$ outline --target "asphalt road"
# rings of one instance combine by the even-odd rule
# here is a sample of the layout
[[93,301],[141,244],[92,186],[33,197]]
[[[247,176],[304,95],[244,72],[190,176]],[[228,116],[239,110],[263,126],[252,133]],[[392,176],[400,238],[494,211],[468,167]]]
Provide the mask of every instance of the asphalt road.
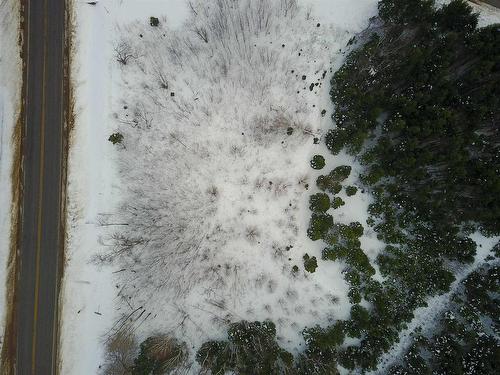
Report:
[[[20,263],[17,284],[16,323],[16,375],[48,375],[57,373],[58,312],[57,303],[62,262],[63,246],[61,219],[61,206],[64,121],[64,50],[65,0],[25,0],[26,21],[24,38],[26,43],[25,108],[23,147],[23,188],[20,250],[18,257]],[[491,5],[500,6],[500,0],[487,0]]]
[[17,282],[16,325],[16,375],[34,374],[41,375],[55,374],[57,370],[58,313],[57,304],[63,242],[61,220],[61,205],[64,120],[63,100],[65,0],[25,0],[25,54],[26,71],[24,79],[25,89],[25,116],[23,140],[23,187],[20,250],[18,257],[20,262]]
[[489,4],[498,8],[500,8],[500,0],[479,0],[485,3]]

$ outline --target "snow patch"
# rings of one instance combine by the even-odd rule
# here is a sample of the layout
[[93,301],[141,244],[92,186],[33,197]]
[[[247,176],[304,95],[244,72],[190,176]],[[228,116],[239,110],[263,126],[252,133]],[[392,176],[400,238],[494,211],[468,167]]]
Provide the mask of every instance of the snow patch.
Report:
[[[213,7],[194,2],[195,15],[184,28],[172,33],[161,25],[155,28],[141,23],[124,26],[118,45],[129,50],[132,57],[126,64],[115,63],[123,78],[115,114],[117,129],[125,138],[116,156],[122,183],[127,187],[119,216],[109,219],[129,224],[113,236],[114,249],[101,255],[118,260],[123,295],[132,308],[141,306],[150,318],[140,325],[143,338],[157,331],[169,332],[196,349],[206,340],[223,337],[228,321],[271,319],[277,323],[278,339],[285,348],[297,352],[303,344],[300,332],[306,327],[317,324],[325,325],[348,315],[347,288],[337,263],[324,264],[313,275],[304,271],[302,258],[305,253],[320,258],[321,244],[310,241],[307,236],[309,186],[315,186],[309,162],[316,137],[321,137],[321,111],[318,98],[328,84],[330,60],[344,58],[338,51],[349,39],[350,34],[342,29],[320,25],[289,2],[242,2],[230,6],[224,3]],[[302,270],[296,274],[291,271],[295,264]]]
[[[223,338],[229,321],[273,319],[277,324],[280,345],[297,353],[304,346],[299,332],[307,325],[347,318],[350,309],[341,263],[320,261],[322,244],[310,241],[305,234],[309,219],[308,198],[315,190],[315,172],[308,162],[315,153],[329,154],[323,145],[312,142],[331,126],[331,104],[328,93],[330,76],[342,63],[344,56],[340,51],[354,33],[364,28],[376,10],[376,0],[355,2],[335,0],[308,14],[306,7],[278,17],[277,1],[252,1],[253,5],[261,3],[263,14],[252,13],[252,9],[227,9],[224,19],[231,23],[246,15],[250,26],[240,32],[206,36],[203,28],[214,27],[215,10],[204,2],[194,2],[199,17],[189,17],[187,2],[102,0],[94,6],[81,2],[75,4],[77,46],[73,73],[77,99],[77,119],[69,159],[67,262],[63,286],[62,353],[61,373],[82,374],[96,373],[103,360],[103,344],[115,321],[139,308],[134,328],[140,340],[159,331],[180,337],[194,352],[204,340]],[[106,260],[119,241],[143,241],[139,236],[148,236],[148,257],[139,251],[121,257],[110,266],[100,266],[95,260]],[[320,264],[314,275],[303,271],[303,254],[316,256]],[[369,198],[361,194],[347,199],[359,210],[368,204]],[[114,146],[106,139],[117,130],[124,135],[124,144]],[[119,49],[128,56],[126,66],[116,61]],[[150,16],[159,17],[160,27],[149,26]],[[364,223],[367,213],[351,216]],[[301,270],[295,277],[291,271],[294,264]],[[257,22],[269,24],[254,28]],[[332,163],[323,170],[329,173]]]
[[12,204],[12,185],[11,176],[13,165],[13,158],[14,146],[13,141],[14,131],[20,107],[22,76],[20,53],[18,41],[20,21],[19,17],[20,13],[19,2],[14,0],[7,0],[0,3],[0,44],[1,48],[0,63],[0,276],[0,336],[0,351],[3,343],[3,339],[6,309],[6,289],[7,263],[10,251],[10,239]]
[[314,16],[318,20],[332,24],[354,33],[362,31],[368,24],[369,19],[377,14],[378,1],[376,0],[349,0],[300,0],[300,3],[304,5]]

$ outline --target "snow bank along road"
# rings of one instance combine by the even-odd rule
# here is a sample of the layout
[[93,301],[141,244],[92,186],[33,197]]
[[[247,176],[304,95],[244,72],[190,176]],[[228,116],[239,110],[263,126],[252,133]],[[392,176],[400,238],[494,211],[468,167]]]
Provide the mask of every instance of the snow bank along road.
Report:
[[23,135],[23,175],[22,221],[19,258],[20,262],[16,285],[17,300],[15,325],[16,333],[15,363],[17,375],[36,374],[54,374],[56,367],[57,321],[57,307],[59,271],[61,265],[62,243],[61,228],[62,144],[64,115],[63,104],[64,40],[65,0],[25,0],[26,21],[25,34],[26,45],[25,112]]

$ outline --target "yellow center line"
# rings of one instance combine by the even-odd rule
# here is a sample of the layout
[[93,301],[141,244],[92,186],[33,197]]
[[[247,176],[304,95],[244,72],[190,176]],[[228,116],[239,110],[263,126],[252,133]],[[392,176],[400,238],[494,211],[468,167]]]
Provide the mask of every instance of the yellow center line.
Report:
[[32,347],[32,374],[35,374],[36,368],[36,350],[37,328],[39,297],[40,273],[41,244],[42,230],[43,195],[44,167],[45,124],[46,82],[47,36],[47,0],[44,0],[44,9],[43,54],[42,92],[41,124],[40,131],[40,169],[39,186],[38,209],[37,235],[36,248],[35,273],[35,286],[34,307],[33,324]]

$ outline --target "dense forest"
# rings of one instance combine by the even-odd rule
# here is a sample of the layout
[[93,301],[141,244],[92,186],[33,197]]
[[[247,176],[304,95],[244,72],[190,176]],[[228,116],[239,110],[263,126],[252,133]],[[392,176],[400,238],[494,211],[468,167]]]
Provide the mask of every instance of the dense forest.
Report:
[[[321,192],[310,196],[311,217],[308,234],[312,240],[325,242],[322,260],[342,260],[352,306],[349,320],[340,320],[330,327],[311,327],[302,332],[308,348],[297,358],[280,348],[275,339],[276,331],[273,322],[235,322],[228,330],[228,340],[208,342],[198,351],[197,360],[203,368],[217,375],[232,371],[238,374],[337,374],[339,366],[358,372],[376,369],[381,357],[398,341],[400,332],[407,328],[417,308],[426,306],[430,297],[449,292],[457,271],[474,261],[477,249],[469,235],[476,231],[488,236],[500,234],[500,25],[477,28],[478,18],[464,0],[455,0],[438,9],[432,0],[380,0],[379,16],[359,40],[350,40],[352,51],[332,80],[331,98],[335,108],[332,128],[326,136],[327,146],[334,155],[344,150],[361,161],[365,169],[358,185],[373,195],[374,201],[370,206],[368,224],[387,246],[372,264],[362,249],[360,239],[365,229],[358,221],[348,225],[336,223],[327,211],[345,204],[337,194],[344,188],[348,196],[356,194],[356,186],[344,186],[343,182],[351,173],[350,166],[341,166],[319,177],[316,182]],[[496,250],[452,291],[445,310],[435,317],[430,330],[414,332],[407,352],[389,371],[394,374],[492,374],[500,367],[499,314],[499,245]],[[316,258],[305,255],[304,268],[313,273],[318,265]],[[324,168],[324,158],[317,154],[311,162],[312,169]],[[383,277],[374,279],[377,268]]]
[[[375,271],[360,247],[359,237],[363,231],[342,229],[324,214],[320,220],[316,211],[312,215],[309,234],[312,239],[322,238],[328,245],[323,254],[324,259],[342,259],[348,264],[344,274],[350,285],[351,319],[325,329],[317,327],[304,332],[308,347],[302,359],[301,373],[332,373],[331,363],[336,362],[348,369],[375,369],[380,358],[399,338],[399,334],[413,318],[415,308],[426,306],[429,297],[448,292],[454,279],[452,269],[474,261],[477,245],[467,236],[475,230],[487,235],[500,234],[500,74],[500,37],[498,25],[477,29],[477,17],[465,1],[455,0],[437,11],[433,1],[382,0],[379,4],[379,19],[359,48],[349,55],[345,64],[333,77],[331,95],[336,107],[334,118],[336,127],[327,133],[326,142],[331,152],[337,154],[343,149],[358,158],[364,166],[365,173],[361,177],[362,186],[373,194],[375,201],[369,208],[369,224],[387,245],[376,261],[385,281],[381,282],[372,279]],[[461,295],[456,295],[448,308],[456,310],[454,325],[451,329],[444,316],[433,333],[418,338],[401,365],[392,371],[399,374],[445,373],[492,373],[499,364],[498,317],[499,278],[496,257],[489,257],[483,272],[467,278]],[[346,336],[360,340],[358,345],[341,345]],[[339,192],[339,177],[330,181],[332,194]],[[317,182],[320,189],[325,189],[325,177]],[[371,306],[368,310],[359,303],[367,300]],[[351,227],[358,228],[360,223],[352,223]]]
[[335,76],[332,97],[337,106],[335,117],[337,128],[329,133],[327,143],[334,154],[344,147],[354,154],[362,153],[363,162],[367,167],[365,181],[368,185],[381,187],[391,195],[393,200],[414,211],[417,219],[444,226],[443,231],[466,223],[477,224],[485,231],[498,232],[500,225],[500,202],[497,198],[500,192],[499,160],[500,132],[498,125],[500,114],[499,56],[498,25],[476,30],[477,18],[464,1],[455,1],[435,12],[431,1],[382,1],[380,5],[381,29],[374,33],[363,48],[351,54],[346,63]]

